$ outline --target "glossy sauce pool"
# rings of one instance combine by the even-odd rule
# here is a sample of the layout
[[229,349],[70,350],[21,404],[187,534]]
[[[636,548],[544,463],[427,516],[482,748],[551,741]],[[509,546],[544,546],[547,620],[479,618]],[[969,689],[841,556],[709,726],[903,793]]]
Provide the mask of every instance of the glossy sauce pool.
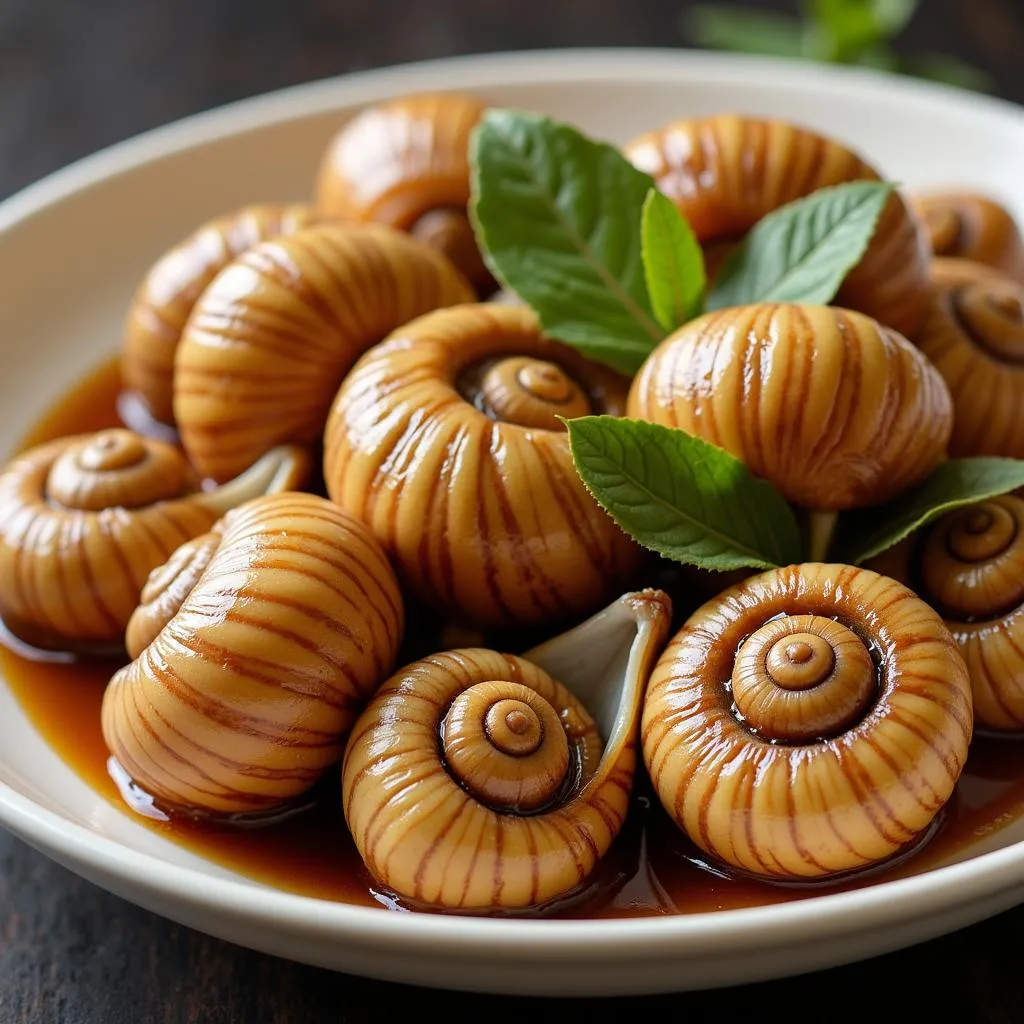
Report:
[[[701,864],[699,854],[661,810],[645,778],[640,778],[626,826],[586,889],[544,912],[551,917],[612,917],[691,913],[785,902],[919,873],[950,857],[962,847],[1019,817],[1024,810],[1024,741],[976,738],[964,773],[935,833],[921,850],[889,865],[839,882],[784,886],[731,876]],[[361,905],[406,909],[390,895],[377,889],[361,862],[342,819],[336,770],[318,789],[311,807],[273,824],[242,827],[138,817],[147,827],[200,855],[258,881],[293,893]],[[107,769],[107,753],[99,727],[102,690],[118,663],[38,661],[0,644],[0,671],[32,723],[56,753],[102,797],[129,813]],[[26,447],[64,435],[120,425],[115,405],[120,383],[116,363],[109,363],[81,383],[44,415],[23,441]]]

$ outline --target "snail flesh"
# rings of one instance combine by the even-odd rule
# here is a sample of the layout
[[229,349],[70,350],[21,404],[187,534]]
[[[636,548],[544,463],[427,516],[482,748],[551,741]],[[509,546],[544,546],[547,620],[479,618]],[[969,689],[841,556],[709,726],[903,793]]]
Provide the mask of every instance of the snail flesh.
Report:
[[484,113],[485,105],[474,97],[454,93],[434,94],[426,93],[397,99],[369,107],[343,126],[328,146],[320,166],[315,193],[318,207],[327,213],[355,221],[383,223],[411,234],[447,255],[482,296],[488,294],[495,284],[481,257],[466,209],[470,198],[469,140],[472,131]]
[[629,416],[681,429],[728,450],[795,504],[818,510],[836,510],[880,503],[923,480],[944,459],[952,425],[952,402],[941,376],[923,355],[905,339],[862,314],[830,307],[778,304],[763,304],[713,312],[689,323],[667,338],[647,359],[631,387],[627,411]]
[[971,691],[964,662],[940,617],[902,584],[871,571],[847,566],[807,564],[770,571],[729,589],[697,611],[669,644],[652,675],[643,710],[642,743],[644,760],[663,806],[695,844],[712,856],[742,871],[778,880],[823,878],[871,866],[903,851],[924,836],[951,795],[965,763],[972,727]]
[[346,372],[363,352],[399,326],[432,309],[471,300],[474,293],[444,256],[398,231],[377,225],[343,226],[324,224],[249,249],[217,276],[197,302],[183,332],[175,360],[174,409],[182,444],[200,473],[219,481],[237,474],[273,445],[281,443],[311,444],[319,440],[328,409]]
[[229,512],[211,531],[187,544],[151,575],[128,629],[129,652],[135,659],[113,677],[103,697],[102,732],[117,765],[164,809],[202,815],[258,814],[280,807],[306,791],[340,756],[345,736],[363,702],[392,669],[403,627],[404,608],[393,570],[366,528],[323,498],[298,492],[260,497]]
[[591,499],[573,468],[566,430],[559,418],[602,412],[622,414],[628,384],[624,378],[544,336],[532,311],[520,306],[477,303],[434,312],[396,331],[387,341],[368,352],[346,378],[330,414],[325,434],[324,476],[331,499],[369,524],[410,588],[428,602],[456,612],[478,625],[535,625],[592,612],[624,585],[640,562],[640,550]]
[[303,451],[285,446],[271,451],[237,479],[214,490],[201,491],[184,457],[174,446],[118,428],[93,434],[71,436],[36,447],[15,458],[0,475],[0,614],[12,631],[35,646],[61,649],[119,645],[149,573],[183,543],[204,532],[228,509],[259,495],[304,485],[310,462]]
[[506,910],[540,906],[581,887],[616,836],[626,816],[637,757],[637,729],[644,685],[667,636],[672,611],[667,596],[655,590],[626,595],[583,624],[519,657],[482,649],[461,649],[438,654],[401,669],[381,687],[354,727],[345,752],[342,785],[345,817],[364,862],[380,884],[418,904],[463,911]]
[[933,264],[935,294],[928,317],[914,341],[944,377],[954,401],[954,422],[950,445],[951,456],[995,455],[1024,459],[1024,284],[982,264],[958,259],[936,259]]
[[[879,180],[877,171],[845,146],[806,129],[782,121],[730,115],[674,121],[629,143],[625,151],[631,162],[654,178],[660,190],[677,204],[702,244],[720,255],[722,245],[740,241],[767,213],[825,187],[860,180]],[[928,272],[931,253],[923,226],[900,195],[894,192],[883,212],[865,255],[844,281],[836,303],[864,313],[911,338],[925,315],[930,289]]]

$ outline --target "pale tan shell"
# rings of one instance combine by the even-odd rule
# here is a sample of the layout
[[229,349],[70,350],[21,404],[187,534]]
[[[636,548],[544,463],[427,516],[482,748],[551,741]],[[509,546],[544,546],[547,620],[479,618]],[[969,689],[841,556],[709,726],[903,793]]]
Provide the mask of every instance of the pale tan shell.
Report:
[[[403,627],[403,603],[392,569],[365,527],[322,498],[310,494],[284,493],[252,500],[229,513],[213,529],[214,539],[197,541],[175,566],[187,579],[178,589],[174,571],[156,570],[143,600],[160,604],[159,615],[167,620],[133,662],[116,674],[105,692],[102,711],[103,734],[112,754],[131,779],[165,809],[217,815],[264,812],[286,803],[309,788],[339,757],[346,734],[363,702],[392,668]],[[178,590],[174,600],[163,602],[167,589]],[[151,615],[144,604],[138,615]]]
[[122,372],[125,388],[137,394],[149,416],[164,424],[173,425],[173,378],[174,358],[183,328],[198,297],[220,271],[239,255],[262,241],[291,234],[323,218],[310,204],[254,204],[207,222],[160,258],[149,271],[136,292],[125,324],[122,352]]
[[483,295],[495,285],[479,254],[466,210],[470,197],[469,143],[471,132],[484,113],[485,105],[474,97],[455,93],[425,93],[403,97],[369,107],[343,126],[327,147],[319,169],[315,193],[317,206],[326,213],[355,221],[376,222],[409,232],[444,253]]
[[928,316],[915,341],[946,381],[954,402],[954,426],[949,448],[952,456],[995,455],[1024,458],[1024,285],[977,262],[937,258],[932,265],[936,291]]
[[324,476],[331,499],[369,524],[408,585],[425,600],[483,624],[538,624],[591,612],[623,589],[639,564],[641,551],[592,500],[573,468],[566,431],[556,416],[595,412],[622,413],[627,385],[625,379],[542,335],[534,314],[522,307],[478,303],[441,311],[416,320],[367,353],[347,378],[332,409],[325,434]]
[[672,609],[664,593],[649,591],[628,595],[578,628],[520,657],[477,648],[444,652],[403,668],[384,684],[354,726],[345,754],[342,787],[346,819],[364,862],[381,885],[417,903],[459,910],[517,909],[545,904],[582,886],[617,834],[627,813],[636,761],[636,732],[644,685],[667,634]]
[[942,615],[969,669],[976,725],[990,731],[1024,733],[1024,498],[1007,495],[950,512],[924,531],[873,560],[870,567],[905,582]]
[[[813,132],[782,121],[730,115],[675,121],[630,142],[625,153],[636,166],[653,176],[660,190],[675,201],[704,246],[737,241],[769,212],[824,187],[859,180],[879,180],[877,171],[847,147]],[[859,311],[912,338],[924,317],[930,293],[929,266],[931,251],[924,228],[899,193],[894,193],[882,215],[867,253],[845,280],[836,303]]]
[[181,441],[193,464],[205,476],[222,481],[242,471],[271,446],[281,443],[311,444],[320,438],[330,403],[349,368],[363,352],[395,328],[432,309],[470,300],[474,293],[446,258],[413,239],[387,227],[321,225],[251,248],[222,271],[197,301],[184,331],[175,361],[174,406]]
[[911,196],[912,204],[928,231],[935,255],[939,257],[962,258],[982,263],[1002,272],[1024,284],[1024,242],[1014,218],[1001,204],[986,196],[967,192],[934,192]]
[[53,441],[18,456],[0,475],[0,613],[13,631],[37,646],[71,648],[93,645],[119,645],[149,573],[183,543],[207,530],[224,511],[262,492],[301,486],[308,476],[308,458],[298,449],[275,450],[245,475],[215,491],[196,492],[196,479],[178,451],[167,444],[123,430],[108,430],[92,435],[81,435]]
[[936,613],[901,584],[870,571],[846,566],[810,564],[771,571],[730,589],[698,610],[671,642],[651,676],[641,725],[644,759],[661,802],[680,827],[706,853],[744,871],[777,879],[819,878],[863,868],[898,854],[923,836],[953,792],[965,761],[972,732],[972,705],[967,670],[948,631]]
[[952,403],[943,379],[922,354],[901,336],[860,314],[830,307],[766,304],[719,311],[690,322],[663,342],[647,360],[631,386],[627,415],[687,431],[726,449],[776,486],[787,499],[811,509],[840,509],[880,503],[923,480],[944,459],[952,425]]

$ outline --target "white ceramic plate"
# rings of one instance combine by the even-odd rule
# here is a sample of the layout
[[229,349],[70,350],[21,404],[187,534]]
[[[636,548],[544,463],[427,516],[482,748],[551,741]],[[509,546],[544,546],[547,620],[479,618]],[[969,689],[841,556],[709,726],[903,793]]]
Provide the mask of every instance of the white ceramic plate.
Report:
[[[248,101],[164,128],[94,156],[31,187],[0,206],[0,446],[7,448],[60,391],[117,346],[122,319],[135,284],[153,259],[204,219],[249,201],[308,197],[321,148],[346,116],[365,103],[408,91],[454,87],[474,91],[493,103],[544,111],[616,142],[674,117],[730,110],[798,119],[860,147],[891,176],[909,185],[967,183],[988,189],[1024,215],[1024,111],[1006,104],[920,83],[868,73],[702,54],[643,50],[551,52],[456,59],[355,75]],[[778,906],[669,918],[601,921],[491,920],[390,913],[294,896],[257,884],[173,845],[143,828],[90,791],[39,738],[0,679],[0,823],[66,866],[129,900],[200,930],[274,954],[359,974],[434,986],[538,994],[637,993],[725,985],[821,968],[888,951],[956,929],[1024,901],[1024,821],[980,840],[953,863],[912,878]]]

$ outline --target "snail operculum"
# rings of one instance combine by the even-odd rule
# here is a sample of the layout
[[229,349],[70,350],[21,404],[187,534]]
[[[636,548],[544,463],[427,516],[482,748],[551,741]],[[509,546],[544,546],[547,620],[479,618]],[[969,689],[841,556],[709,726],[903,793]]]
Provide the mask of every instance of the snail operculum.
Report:
[[671,613],[669,599],[657,590],[627,595],[582,625],[518,657],[481,649],[454,650],[408,665],[384,684],[356,724],[346,750],[343,772],[343,809],[361,855],[380,884],[416,903],[471,910],[512,909],[544,904],[582,886],[617,833],[625,817],[636,759],[636,734],[644,685],[666,636]]

